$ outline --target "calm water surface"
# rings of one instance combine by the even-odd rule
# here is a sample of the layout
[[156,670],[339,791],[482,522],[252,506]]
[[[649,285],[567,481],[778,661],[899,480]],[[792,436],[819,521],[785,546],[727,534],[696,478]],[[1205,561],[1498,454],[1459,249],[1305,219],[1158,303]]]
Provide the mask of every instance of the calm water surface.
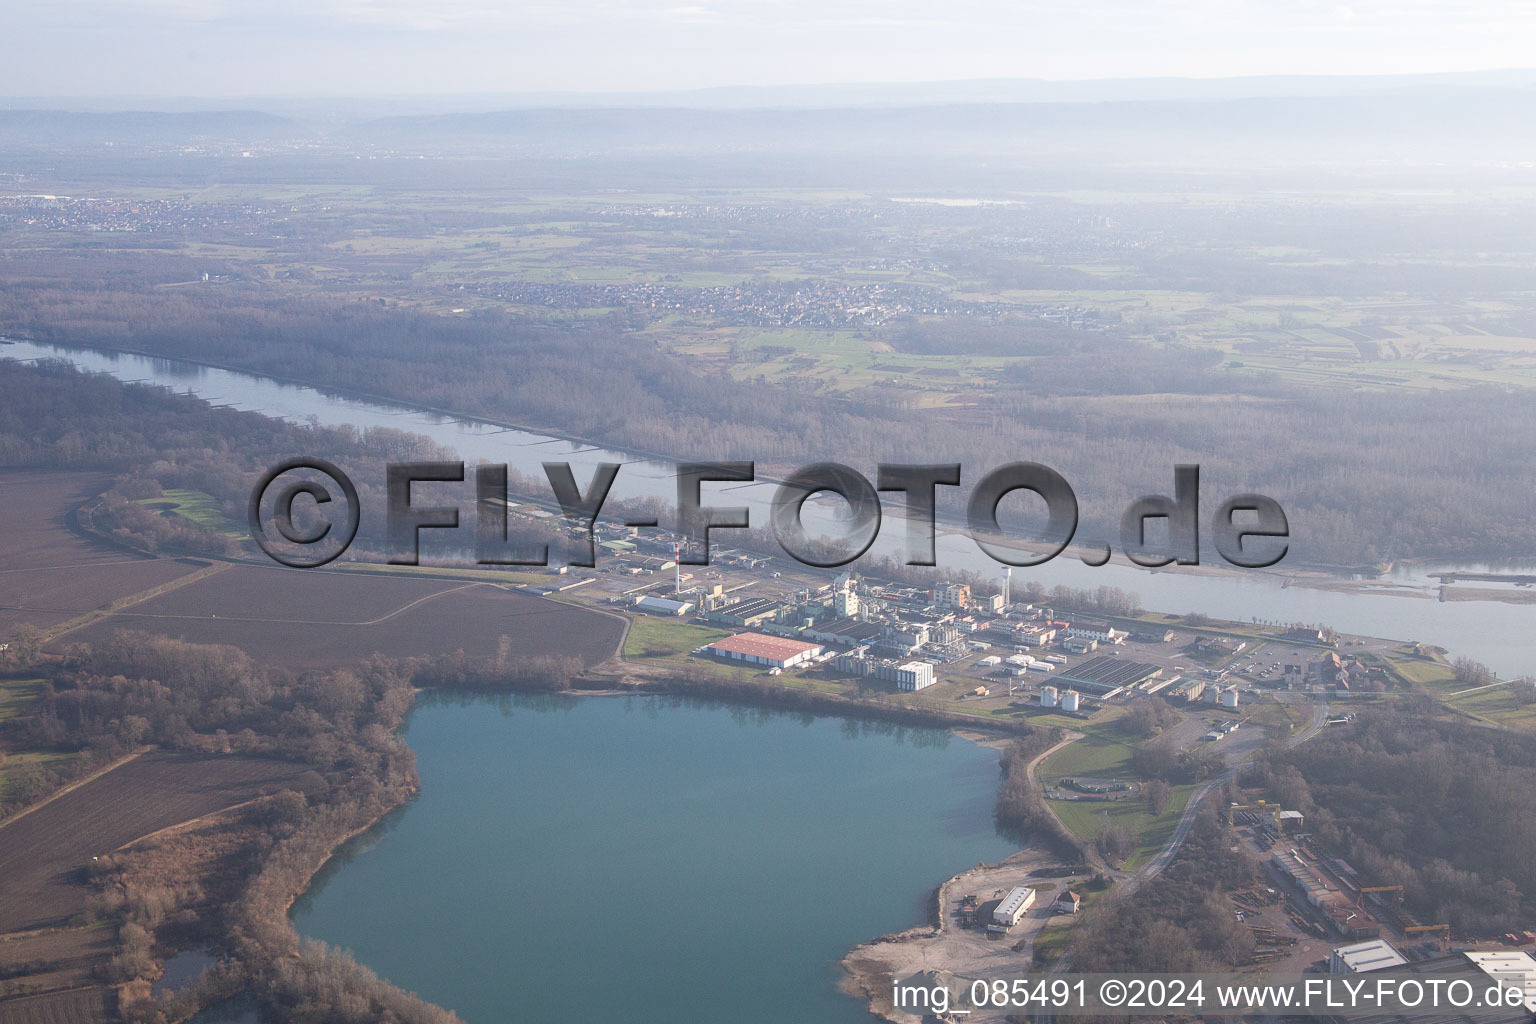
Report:
[[857,1024],[870,1019],[860,1003],[837,992],[838,959],[862,940],[923,923],[925,894],[948,875],[1012,851],[991,827],[998,754],[944,732],[644,698],[432,699],[412,713],[406,737],[419,758],[422,794],[325,871],[293,913],[301,934],[347,948],[392,982],[483,1024],[520,1020]]

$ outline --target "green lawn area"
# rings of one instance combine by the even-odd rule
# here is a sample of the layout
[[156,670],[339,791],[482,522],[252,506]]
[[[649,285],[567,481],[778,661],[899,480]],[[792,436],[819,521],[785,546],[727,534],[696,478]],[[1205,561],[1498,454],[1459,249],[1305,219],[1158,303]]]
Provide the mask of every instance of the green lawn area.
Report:
[[[657,661],[680,665],[700,661],[690,652],[729,635],[733,632],[640,613],[629,614],[631,626],[625,640],[623,656],[628,659]],[[706,659],[710,670],[722,678],[737,680],[757,678],[763,674],[761,670],[711,657]],[[809,681],[786,675],[777,679],[780,684],[820,688]]]
[[1514,688],[1528,684],[1517,681],[1503,686],[1483,690],[1446,701],[1448,705],[1484,720],[1509,728],[1536,732],[1536,701],[1522,704]]
[[632,614],[631,626],[624,645],[624,658],[655,658],[688,653],[699,647],[709,644],[730,635],[728,631],[645,614]]
[[65,767],[70,762],[84,756],[82,753],[49,751],[27,751],[15,753],[9,753],[0,767],[0,803],[12,799],[12,774],[26,765],[37,765],[47,769],[59,769]]
[[1023,709],[1009,708],[999,709],[995,714],[1005,714],[1011,717],[1025,717],[1030,724],[1046,728],[1056,727],[1074,731],[1082,729],[1084,724],[1082,719],[1041,708],[1036,704]]
[[1137,838],[1137,850],[1122,867],[1135,870],[1167,843],[1197,784],[1173,787],[1169,801],[1161,815],[1154,817],[1149,813],[1144,802],[1137,797],[1116,801],[1050,801],[1050,807],[1067,828],[1085,840],[1095,840],[1107,825],[1123,827]]
[[25,703],[39,693],[44,682],[40,678],[30,680],[8,680],[0,681],[0,724],[15,717]]
[[[1197,784],[1172,787],[1169,802],[1161,814],[1155,817],[1149,813],[1143,800],[1133,797],[1117,801],[1051,800],[1049,806],[1066,828],[1087,841],[1095,840],[1107,825],[1123,827],[1137,838],[1137,850],[1123,866],[1131,870],[1143,863],[1166,843]],[[1049,786],[1065,777],[1118,778],[1140,781],[1129,765],[1135,744],[1120,732],[1115,715],[1076,726],[1085,734],[1083,738],[1067,745],[1040,764],[1036,773],[1042,785]]]
[[1454,671],[1449,665],[1416,657],[1406,658],[1389,657],[1385,659],[1389,669],[1411,683],[1421,685],[1433,690],[1443,692],[1453,691],[1464,687],[1456,681]]
[[166,489],[159,498],[140,499],[139,503],[148,507],[182,516],[207,529],[224,534],[243,535],[248,532],[224,515],[221,505],[213,496],[201,491],[188,489]]
[[1105,778],[1128,777],[1130,773],[1128,763],[1133,752],[1133,746],[1129,739],[1123,736],[1115,723],[1119,716],[1115,714],[1086,724],[1078,722],[1074,727],[1085,733],[1084,738],[1067,745],[1041,763],[1037,773],[1041,782],[1047,785],[1065,777],[1082,776]]

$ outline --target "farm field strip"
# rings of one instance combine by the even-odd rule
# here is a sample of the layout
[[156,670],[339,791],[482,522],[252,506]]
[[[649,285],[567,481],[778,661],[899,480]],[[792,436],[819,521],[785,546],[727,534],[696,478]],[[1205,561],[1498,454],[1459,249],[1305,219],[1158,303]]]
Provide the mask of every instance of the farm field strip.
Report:
[[72,877],[93,857],[108,853],[145,835],[255,797],[264,791],[294,783],[307,769],[297,763],[234,755],[211,755],[159,750],[132,760],[27,813],[0,824],[0,934],[60,925],[85,905],[85,891]]
[[[456,580],[353,573],[321,573],[239,565],[215,578],[201,580],[127,611],[102,616],[71,635],[71,641],[102,642],[118,629],[139,629],[191,642],[231,644],[259,659],[268,659],[298,669],[329,668],[352,664],[375,653],[393,657],[431,656],[461,651],[474,658],[498,655],[501,636],[509,637],[508,657],[576,655],[590,666],[615,654],[623,631],[621,619],[596,611],[478,583]],[[348,609],[358,618],[341,622],[332,617],[338,608]]]
[[69,527],[70,510],[112,484],[111,478],[93,472],[0,472],[0,507],[4,507],[7,529],[0,539],[0,635],[7,635],[25,623],[47,630],[76,617],[98,612],[120,601],[159,588],[195,572],[194,564],[177,558],[142,555],[82,536]]
[[107,989],[97,986],[16,998],[0,1003],[0,1024],[92,1024],[109,1019],[107,1012]]
[[[366,620],[332,620],[246,616],[225,616],[236,621],[275,624],[291,624],[349,626],[371,626],[380,624],[408,611],[424,602],[471,587],[491,585],[480,583],[468,583],[457,587],[452,587],[417,598],[408,603],[374,618]],[[113,611],[112,616],[124,618],[175,619],[195,619],[216,618],[216,616],[119,611]]]

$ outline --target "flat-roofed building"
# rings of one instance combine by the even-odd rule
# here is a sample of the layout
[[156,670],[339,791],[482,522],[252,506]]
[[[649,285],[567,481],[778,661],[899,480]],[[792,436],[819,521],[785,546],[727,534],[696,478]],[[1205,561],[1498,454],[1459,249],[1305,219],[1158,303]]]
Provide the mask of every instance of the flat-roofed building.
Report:
[[778,602],[762,598],[746,598],[716,606],[707,617],[712,620],[735,625],[751,627],[775,618],[782,607]]
[[877,667],[875,674],[877,678],[894,682],[899,690],[916,691],[924,689],[935,683],[934,667],[931,663],[923,661],[911,661],[902,664],[884,663]]
[[[1407,1024],[1411,1022],[1453,1024],[1529,1024],[1536,1009],[1536,960],[1523,952],[1495,951],[1490,953],[1467,952],[1432,958],[1379,969],[1381,982],[1394,985],[1399,992],[1411,992],[1410,984],[1418,982],[1426,993],[1419,1009],[1407,1012],[1364,1005],[1354,1008],[1343,1008],[1326,1017],[1316,1017],[1317,1024]],[[1526,998],[1522,1005],[1482,1005],[1482,996],[1493,980],[1517,988],[1524,981]],[[1432,1008],[1428,992],[1431,981],[1445,991],[1454,991],[1450,986],[1465,984],[1477,999],[1472,1005],[1448,1007],[1442,998],[1438,1008]]]
[[1329,969],[1331,974],[1360,973],[1403,965],[1408,962],[1394,947],[1382,940],[1372,940],[1332,949],[1329,961]]
[[1522,984],[1525,992],[1524,1007],[1528,1011],[1536,1015],[1536,959],[1529,952],[1510,950],[1494,950],[1496,951],[1469,952],[1465,954],[1468,960],[1485,974],[1515,984]]
[[993,925],[1005,928],[1010,928],[1017,924],[1033,903],[1036,895],[1035,890],[1025,886],[1016,886],[1008,893],[993,911]]
[[653,614],[681,617],[689,613],[694,607],[692,603],[662,598],[650,595],[639,597],[634,606],[639,610]]

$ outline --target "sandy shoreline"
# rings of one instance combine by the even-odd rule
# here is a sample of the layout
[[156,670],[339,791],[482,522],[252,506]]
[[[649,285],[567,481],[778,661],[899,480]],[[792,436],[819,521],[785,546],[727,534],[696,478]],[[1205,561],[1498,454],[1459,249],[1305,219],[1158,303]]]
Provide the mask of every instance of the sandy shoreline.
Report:
[[[1052,921],[1051,901],[1069,879],[1036,876],[1038,870],[1059,864],[1059,858],[1047,851],[1027,848],[994,865],[981,864],[953,876],[940,885],[937,896],[938,923],[876,938],[854,948],[840,961],[845,973],[841,986],[845,993],[865,1001],[872,1015],[900,1024],[921,1024],[923,1012],[895,1006],[892,997],[893,982],[920,974],[930,978],[952,976],[967,983],[972,979],[1022,976],[1031,967],[1034,937]],[[1020,884],[1040,887],[1034,908],[1004,938],[990,938],[984,931],[960,929],[952,917],[962,895],[976,894],[984,901],[1000,890],[1004,892]],[[978,1021],[989,1018],[980,1011],[967,1019]]]

